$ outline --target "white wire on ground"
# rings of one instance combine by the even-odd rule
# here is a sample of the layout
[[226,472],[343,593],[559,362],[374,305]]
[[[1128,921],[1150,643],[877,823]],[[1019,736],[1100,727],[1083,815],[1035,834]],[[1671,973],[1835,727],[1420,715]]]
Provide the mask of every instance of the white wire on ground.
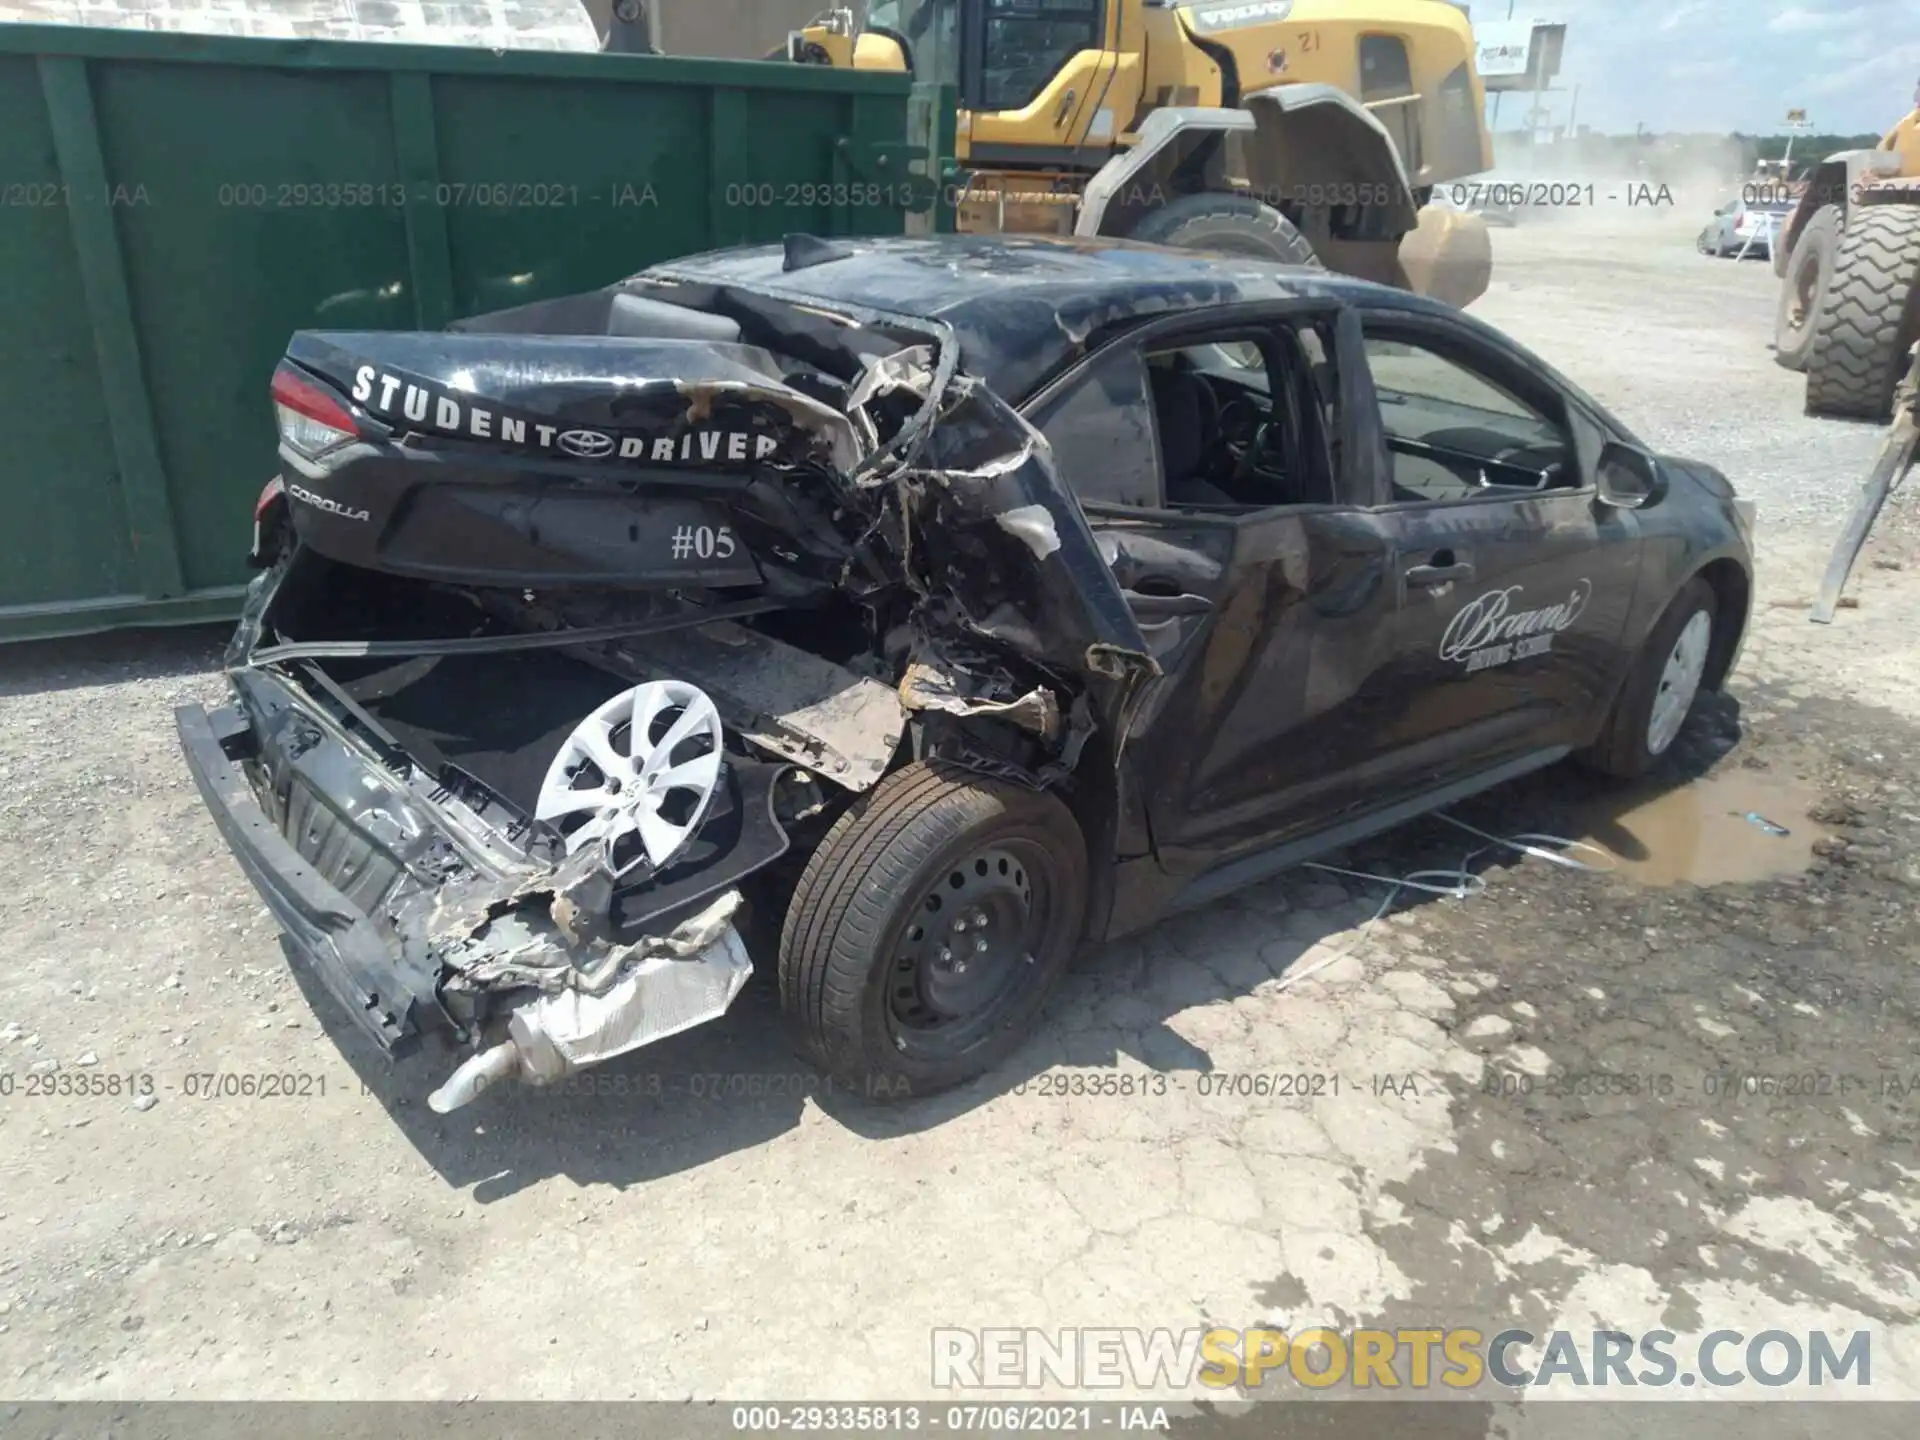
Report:
[[[1618,857],[1596,844],[1537,832],[1525,832],[1508,837],[1487,832],[1441,811],[1432,816],[1488,842],[1466,852],[1456,868],[1418,870],[1396,877],[1307,861],[1303,868],[1383,884],[1388,891],[1371,916],[1359,926],[1351,943],[1301,971],[1282,976],[1276,989],[1283,990],[1306,979],[1351,954],[1363,942],[1372,926],[1384,917],[1404,890],[1414,890],[1450,899],[1468,899],[1486,890],[1486,880],[1470,869],[1475,860],[1494,848],[1505,848],[1575,871],[1604,874],[1617,868]],[[1601,863],[1574,858],[1572,851],[1586,851],[1599,858]]]

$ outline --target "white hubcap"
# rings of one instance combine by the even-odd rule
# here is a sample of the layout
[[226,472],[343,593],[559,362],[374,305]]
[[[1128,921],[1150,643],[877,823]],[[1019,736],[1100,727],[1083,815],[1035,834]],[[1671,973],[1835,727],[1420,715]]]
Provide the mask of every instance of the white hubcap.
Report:
[[716,788],[722,759],[722,725],[711,699],[694,685],[672,680],[644,683],[607,701],[578,725],[551,762],[535,809],[536,818],[560,825],[570,854],[593,842],[604,842],[608,868],[619,877],[646,858],[656,870],[673,858],[698,829]]
[[1656,756],[1664,753],[1676,737],[1697,696],[1705,669],[1712,631],[1711,619],[1706,612],[1700,611],[1691,616],[1680,633],[1663,669],[1648,721],[1647,746],[1649,753]]

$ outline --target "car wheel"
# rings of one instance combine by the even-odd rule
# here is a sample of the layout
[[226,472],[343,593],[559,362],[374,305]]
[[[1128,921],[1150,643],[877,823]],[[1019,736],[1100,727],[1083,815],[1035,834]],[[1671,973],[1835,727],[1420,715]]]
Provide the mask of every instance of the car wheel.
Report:
[[1622,778],[1635,778],[1653,767],[1670,750],[1700,695],[1712,650],[1716,612],[1715,593],[1705,581],[1696,577],[1683,587],[1647,638],[1597,740],[1580,758],[1593,769]]
[[807,864],[790,901],[780,942],[779,980],[782,1003],[808,1056],[832,1077],[870,1096],[930,1095],[992,1069],[1021,1042],[1080,939],[1086,905],[1088,864],[1083,837],[1070,811],[1055,797],[945,763],[912,763],[888,777],[837,821]]
[[1131,232],[1131,239],[1177,248],[1245,255],[1286,264],[1323,268],[1307,239],[1279,211],[1249,196],[1221,193],[1205,193],[1178,197],[1143,217]]
[[1816,320],[1831,285],[1835,251],[1843,222],[1842,210],[1835,204],[1818,208],[1805,224],[1786,261],[1776,309],[1774,351],[1776,363],[1792,371],[1804,371],[1813,339]]

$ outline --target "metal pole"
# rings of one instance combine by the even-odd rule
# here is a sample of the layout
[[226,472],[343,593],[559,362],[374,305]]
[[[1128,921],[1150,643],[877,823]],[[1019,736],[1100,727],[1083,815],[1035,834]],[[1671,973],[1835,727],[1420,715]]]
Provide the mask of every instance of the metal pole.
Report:
[[1882,448],[1846,526],[1833,551],[1820,590],[1809,616],[1814,623],[1831,623],[1845,584],[1875,521],[1892,490],[1920,456],[1920,347],[1916,347],[1907,377],[1902,384],[1894,426]]
[[[1495,91],[1493,98],[1493,113],[1490,127],[1497,132],[1502,91]],[[1515,0],[1509,0],[1508,10],[1506,18],[1510,21],[1513,17]]]

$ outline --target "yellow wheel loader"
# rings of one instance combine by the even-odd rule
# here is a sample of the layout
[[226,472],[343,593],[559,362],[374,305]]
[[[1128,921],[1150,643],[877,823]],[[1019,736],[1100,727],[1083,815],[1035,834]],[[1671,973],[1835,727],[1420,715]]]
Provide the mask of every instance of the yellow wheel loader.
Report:
[[1782,282],[1776,315],[1775,360],[1806,375],[1805,407],[1809,414],[1882,421],[1892,413],[1896,386],[1908,366],[1908,351],[1920,338],[1920,91],[1916,89],[1914,109],[1873,148],[1831,155],[1812,170],[1774,250],[1774,266]]
[[836,8],[790,38],[786,57],[797,62],[899,71],[956,93],[954,211],[959,230],[1116,236],[1326,267],[1401,286],[1463,306],[1485,291],[1491,267],[1486,227],[1479,217],[1428,204],[1436,186],[1492,167],[1471,26],[1464,12],[1443,0],[972,0],[871,0],[861,12]]

